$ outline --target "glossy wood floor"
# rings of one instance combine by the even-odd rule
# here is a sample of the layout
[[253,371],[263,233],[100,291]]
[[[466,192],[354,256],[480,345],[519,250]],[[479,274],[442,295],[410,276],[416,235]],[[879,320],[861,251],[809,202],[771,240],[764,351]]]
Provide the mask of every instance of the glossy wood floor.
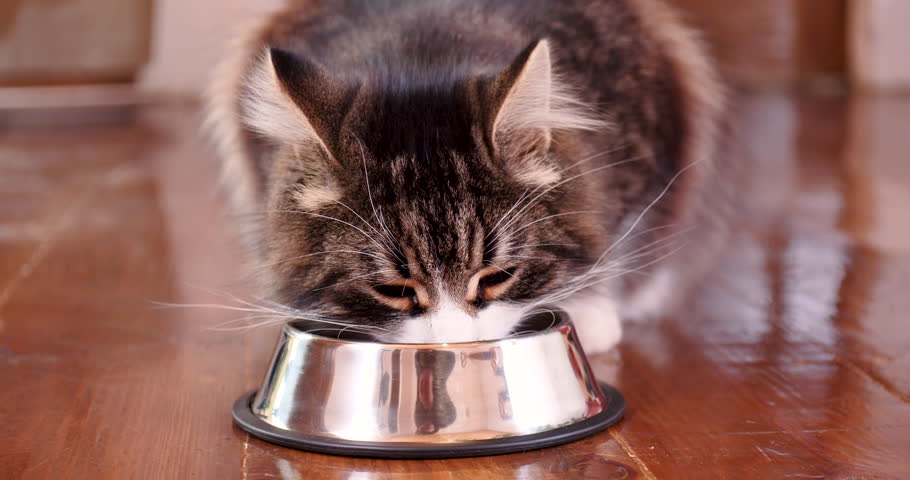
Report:
[[910,478],[910,98],[815,99],[768,96],[742,100],[733,121],[737,151],[751,165],[738,192],[751,213],[738,220],[736,235],[684,312],[674,318],[630,326],[618,351],[592,358],[598,376],[623,390],[629,405],[626,419],[605,433],[563,447],[506,456],[446,461],[389,461],[335,457],[294,451],[255,440],[231,424],[230,407],[235,398],[259,383],[276,337],[274,328],[231,333],[216,329],[237,316],[219,309],[162,308],[153,302],[226,303],[221,292],[243,295],[237,250],[224,232],[210,154],[197,130],[198,115],[190,108],[155,108],[133,126],[0,130],[0,478],[109,479],[517,479]]

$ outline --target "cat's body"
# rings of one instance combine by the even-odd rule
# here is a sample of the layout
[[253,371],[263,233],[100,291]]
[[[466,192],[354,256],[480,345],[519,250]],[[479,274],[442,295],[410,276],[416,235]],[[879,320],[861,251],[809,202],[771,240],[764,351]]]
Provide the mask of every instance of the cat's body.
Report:
[[699,191],[712,170],[713,141],[720,110],[719,89],[709,64],[689,32],[656,0],[438,0],[332,1],[298,0],[257,28],[237,46],[217,78],[211,101],[212,125],[225,162],[225,177],[235,211],[253,223],[252,246],[265,279],[265,293],[283,314],[311,319],[315,328],[336,328],[336,322],[384,341],[452,342],[501,337],[519,330],[522,315],[553,305],[568,311],[578,325],[586,348],[603,351],[619,339],[619,317],[657,313],[675,287],[673,265],[663,261],[699,216]]

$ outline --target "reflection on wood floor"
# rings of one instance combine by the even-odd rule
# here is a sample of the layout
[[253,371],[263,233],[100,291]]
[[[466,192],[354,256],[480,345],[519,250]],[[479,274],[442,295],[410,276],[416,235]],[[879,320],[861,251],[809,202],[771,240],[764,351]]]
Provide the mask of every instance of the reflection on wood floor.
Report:
[[731,180],[739,205],[729,241],[712,255],[715,262],[676,316],[629,326],[619,350],[591,358],[597,374],[623,391],[630,406],[625,420],[605,433],[562,447],[507,456],[443,461],[388,461],[315,455],[274,446],[250,437],[230,423],[230,406],[236,397],[259,383],[278,332],[272,327],[236,332],[216,329],[237,318],[236,312],[207,308],[168,308],[154,302],[187,304],[226,303],[225,294],[244,295],[242,268],[220,212],[212,154],[198,132],[198,114],[190,108],[156,106],[131,125],[0,130],[0,439],[0,478],[263,478],[376,480],[380,479],[751,478],[910,478],[910,293],[910,133],[910,98],[796,98],[770,95],[742,99],[736,110],[727,158],[743,160],[744,167]]

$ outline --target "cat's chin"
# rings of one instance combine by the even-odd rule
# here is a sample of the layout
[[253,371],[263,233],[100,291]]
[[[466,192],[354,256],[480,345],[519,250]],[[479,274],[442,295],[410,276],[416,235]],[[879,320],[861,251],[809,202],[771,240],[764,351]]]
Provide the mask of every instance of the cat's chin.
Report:
[[471,316],[458,306],[449,302],[443,302],[438,310],[423,316],[405,320],[398,325],[394,332],[382,335],[381,341],[391,343],[457,343],[500,339],[515,333],[519,330],[525,309],[521,306],[503,303],[495,303],[481,310],[477,316]]

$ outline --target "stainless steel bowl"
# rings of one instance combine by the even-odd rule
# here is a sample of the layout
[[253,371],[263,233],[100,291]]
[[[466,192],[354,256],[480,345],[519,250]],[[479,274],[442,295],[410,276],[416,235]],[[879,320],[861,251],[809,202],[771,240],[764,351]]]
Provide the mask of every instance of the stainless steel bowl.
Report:
[[617,390],[595,380],[571,322],[562,313],[548,313],[525,321],[531,333],[506,339],[454,344],[391,344],[341,339],[308,333],[289,323],[284,328],[262,387],[241,397],[234,406],[234,420],[253,435],[275,443],[308,450],[345,455],[405,458],[451,457],[507,453],[560,444],[594,434],[621,419],[625,402]]

